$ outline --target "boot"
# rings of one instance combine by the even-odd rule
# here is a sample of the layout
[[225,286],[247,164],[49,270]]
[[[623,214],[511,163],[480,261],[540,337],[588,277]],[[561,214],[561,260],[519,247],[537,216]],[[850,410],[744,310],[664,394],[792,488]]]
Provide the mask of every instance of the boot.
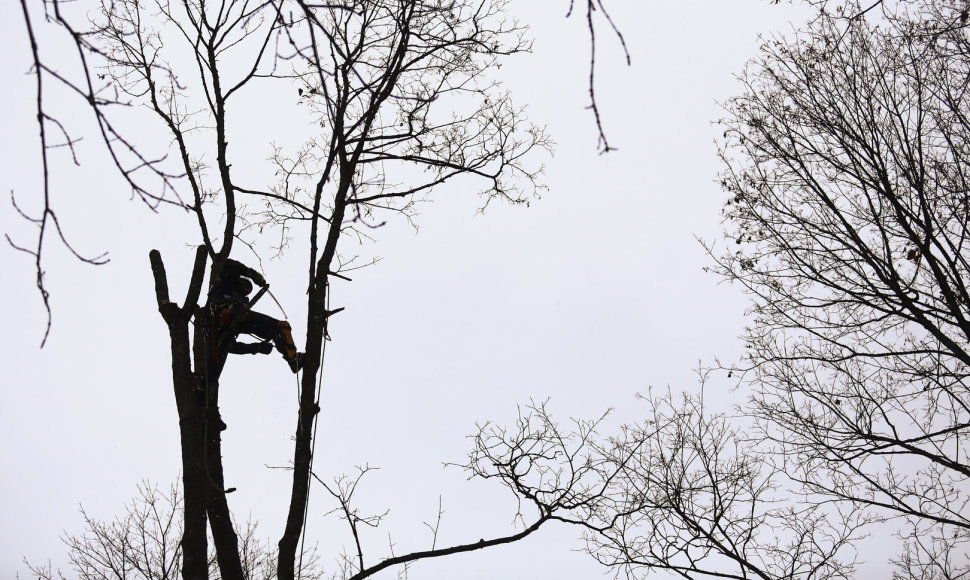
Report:
[[297,352],[293,358],[285,358],[291,370],[294,374],[299,372],[303,368],[304,362],[304,353]]

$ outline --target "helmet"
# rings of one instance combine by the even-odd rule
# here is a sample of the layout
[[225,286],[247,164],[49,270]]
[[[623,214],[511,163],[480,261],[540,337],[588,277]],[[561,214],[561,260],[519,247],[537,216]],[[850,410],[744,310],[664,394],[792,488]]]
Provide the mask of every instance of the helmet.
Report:
[[253,285],[248,279],[244,278],[239,278],[236,289],[238,293],[244,296],[248,296],[253,290]]

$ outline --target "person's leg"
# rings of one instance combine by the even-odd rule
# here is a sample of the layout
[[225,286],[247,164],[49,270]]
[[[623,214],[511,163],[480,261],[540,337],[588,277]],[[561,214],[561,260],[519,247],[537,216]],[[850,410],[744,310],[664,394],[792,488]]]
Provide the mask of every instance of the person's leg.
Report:
[[284,357],[294,372],[299,369],[299,357],[291,333],[291,327],[287,321],[281,321],[264,314],[250,311],[240,328],[240,332],[254,335],[265,340],[272,340],[276,348]]

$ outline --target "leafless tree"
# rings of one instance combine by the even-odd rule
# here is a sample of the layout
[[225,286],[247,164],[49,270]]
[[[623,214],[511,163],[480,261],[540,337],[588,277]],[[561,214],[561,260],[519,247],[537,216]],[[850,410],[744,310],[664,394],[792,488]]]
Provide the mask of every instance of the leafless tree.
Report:
[[[32,72],[36,80],[36,108],[42,165],[41,208],[37,215],[20,210],[15,194],[11,196],[12,206],[23,218],[37,226],[38,232],[34,240],[26,243],[6,237],[11,247],[30,255],[35,263],[36,281],[48,318],[41,346],[46,343],[51,327],[52,313],[48,288],[45,282],[43,253],[52,231],[77,259],[93,265],[108,263],[108,254],[84,255],[72,245],[55,209],[55,193],[50,186],[50,175],[57,162],[49,156],[55,149],[67,149],[74,164],[79,164],[75,146],[80,139],[69,130],[70,123],[62,123],[49,95],[56,89],[61,89],[91,105],[96,119],[97,131],[108,151],[108,155],[136,196],[153,209],[165,204],[188,205],[178,195],[174,181],[184,174],[176,164],[174,173],[168,173],[160,158],[143,155],[143,147],[123,131],[107,111],[114,107],[126,107],[132,103],[99,82],[105,76],[93,69],[102,53],[92,40],[93,31],[81,28],[76,24],[84,19],[70,4],[55,0],[43,3],[45,21],[63,28],[76,47],[74,61],[64,62],[44,52],[49,47],[41,38],[27,0],[20,0],[25,28],[28,34],[33,65]],[[620,44],[629,65],[630,58],[623,35],[611,17],[603,0],[586,0],[583,10],[590,46],[588,93],[590,98],[589,104],[598,132],[598,144],[603,153],[615,149],[608,143],[596,96],[597,31],[605,25]],[[192,130],[189,118],[199,110],[170,111],[172,122],[189,123],[182,128]],[[150,53],[161,47],[162,36],[151,35],[137,39]],[[146,14],[139,10],[129,16],[135,19],[129,26],[139,26]],[[146,187],[143,178],[151,173],[160,183],[155,187]],[[566,18],[577,12],[575,0],[569,0]],[[153,62],[159,72],[167,70],[165,64]],[[262,10],[253,5],[253,12],[245,18],[257,15]],[[172,34],[185,34],[183,29]]]
[[629,577],[642,577],[653,571],[666,570],[686,578],[849,579],[855,567],[853,544],[865,519],[852,507],[837,515],[802,501],[780,485],[781,480],[755,442],[743,438],[734,419],[704,410],[703,395],[676,398],[669,393],[645,398],[646,418],[639,424],[624,426],[605,453],[620,468],[596,515],[603,524],[587,532],[587,550],[599,562]]
[[663,570],[685,578],[841,579],[851,577],[855,564],[853,545],[867,519],[853,506],[838,513],[807,503],[780,486],[778,475],[756,443],[741,436],[733,418],[705,411],[703,395],[675,397],[669,392],[641,397],[645,408],[641,422],[611,427],[612,436],[606,436],[607,415],[595,421],[575,421],[565,429],[552,418],[545,404],[527,406],[513,428],[500,428],[489,424],[480,429],[468,468],[479,477],[500,478],[521,500],[520,518],[537,522],[547,518],[577,526],[585,535],[587,553],[621,577],[638,578]]
[[[966,351],[965,228],[968,216],[963,157],[967,134],[963,92],[968,74],[964,11],[930,3],[923,12],[895,16],[887,33],[864,19],[871,9],[858,5],[849,19],[820,17],[812,30],[793,43],[771,42],[745,78],[749,93],[729,103],[722,155],[728,166],[723,185],[732,193],[727,216],[739,249],[721,258],[719,270],[751,291],[757,300],[746,365],[735,369],[759,389],[752,407],[774,455],[741,437],[724,416],[705,413],[702,399],[649,398],[648,419],[606,440],[596,437],[602,419],[561,429],[541,405],[530,406],[512,429],[482,426],[466,466],[471,476],[499,480],[520,499],[522,530],[514,535],[370,560],[359,543],[344,561],[344,577],[363,578],[390,567],[516,541],[555,521],[582,526],[594,558],[629,575],[665,568],[686,577],[843,578],[854,569],[845,551],[869,516],[909,518],[914,531],[899,567],[903,575],[931,574],[940,557],[954,554],[965,536]],[[180,418],[185,522],[180,547],[185,578],[209,575],[206,526],[210,526],[221,578],[245,578],[249,559],[233,525],[222,475],[217,385],[205,382],[201,294],[209,259],[214,278],[237,242],[255,246],[266,227],[278,234],[278,252],[297,245],[307,252],[307,351],[295,437],[291,501],[275,573],[293,579],[313,472],[313,432],[319,405],[319,370],[330,316],[329,283],[347,277],[349,259],[339,250],[395,216],[411,220],[421,199],[456,177],[479,179],[484,206],[496,199],[526,204],[539,186],[529,154],[550,144],[541,130],[531,126],[487,74],[500,58],[529,48],[522,29],[504,14],[504,2],[372,0],[316,4],[285,1],[206,3],[105,1],[93,29],[78,33],[54,1],[54,19],[68,30],[86,64],[83,87],[116,164],[137,195],[154,205],[168,203],[185,209],[198,225],[199,249],[184,301],[173,303],[161,254],[151,252],[158,308],[170,331],[175,396]],[[259,85],[269,99],[296,100],[313,128],[299,147],[273,147],[274,178],[233,169],[230,136],[245,134],[232,103]],[[172,150],[114,129],[115,105],[146,105]],[[356,541],[359,526],[378,525],[381,516],[360,515],[352,503],[359,476],[326,485]],[[801,503],[790,501],[778,480],[782,472],[801,485]],[[948,560],[940,574],[961,574],[962,564]],[[35,57],[38,79],[55,72]]]
[[[142,482],[138,488],[138,496],[125,505],[125,514],[110,521],[98,520],[81,507],[85,531],[80,534],[67,534],[61,538],[68,549],[69,563],[73,572],[72,576],[81,580],[177,580],[181,578],[181,528],[182,500],[178,485],[173,484],[164,492],[150,482]],[[260,540],[256,534],[257,525],[248,521],[239,532],[242,566],[246,580],[268,580],[276,576],[274,550],[271,542]],[[300,576],[310,580],[322,578],[316,553],[312,549],[301,559],[304,563]],[[63,580],[66,574],[52,568],[50,564],[39,565],[28,563],[31,574],[40,580]],[[220,578],[214,553],[209,553],[210,578]]]
[[[968,256],[970,105],[967,94],[970,65],[966,2],[901,3],[869,18],[821,17],[812,28],[791,41],[771,40],[742,78],[747,92],[727,103],[721,154],[726,167],[722,183],[730,196],[725,209],[730,249],[716,252],[719,274],[741,285],[753,298],[745,361],[734,369],[755,392],[750,408],[780,468],[809,493],[843,505],[859,506],[877,517],[898,522],[909,547],[900,564],[900,577],[955,577],[917,572],[926,562],[941,562],[939,570],[962,570],[967,558],[970,420]],[[940,561],[941,556],[956,557],[951,566]],[[859,14],[866,6],[849,7]]]
[[[850,578],[856,569],[855,544],[870,524],[896,522],[904,548],[896,559],[896,578],[961,578],[967,574],[968,404],[967,248],[970,196],[966,179],[970,69],[966,4],[932,2],[846,6],[835,14],[822,13],[808,30],[791,41],[770,40],[742,79],[747,91],[727,104],[721,155],[727,168],[722,183],[731,196],[725,210],[731,249],[715,253],[718,273],[743,286],[755,298],[744,363],[730,368],[755,395],[732,418],[705,410],[703,397],[649,396],[647,419],[606,440],[583,428],[524,438],[527,429],[493,435],[489,465],[509,465],[503,477],[527,497],[541,497],[542,483],[558,490],[564,474],[585,467],[581,481],[596,492],[568,520],[585,528],[589,553],[627,578],[665,569],[687,578]],[[585,457],[549,451],[547,442],[572,436],[584,440]],[[521,423],[552,424],[543,407],[536,407]]]
[[[506,2],[378,0],[310,4],[301,0],[231,1],[220,3],[127,0],[101,3],[91,25],[82,26],[85,8],[52,2],[47,16],[70,34],[82,60],[81,81],[70,80],[35,56],[37,81],[54,76],[84,96],[95,115],[113,160],[135,194],[153,205],[170,204],[184,209],[198,227],[198,252],[182,303],[170,299],[168,278],[160,252],[150,252],[158,308],[170,333],[174,392],[180,425],[184,497],[181,548],[182,575],[202,579],[209,573],[207,527],[211,532],[221,578],[245,578],[245,563],[227,500],[222,468],[218,386],[206,370],[204,282],[216,278],[237,241],[254,249],[261,243],[258,232],[271,231],[301,259],[306,258],[307,309],[305,359],[295,434],[291,502],[279,548],[278,576],[287,580],[295,575],[312,474],[313,435],[320,402],[318,379],[329,317],[341,308],[330,308],[328,288],[332,277],[346,280],[349,258],[340,249],[370,236],[375,227],[396,216],[412,219],[417,203],[444,184],[462,176],[466,187],[478,180],[483,207],[496,199],[523,205],[537,192],[540,167],[532,154],[551,145],[543,130],[530,125],[502,88],[488,76],[500,59],[530,48],[524,30],[505,13]],[[255,91],[267,106],[299,110],[291,130],[302,135],[302,145],[267,147],[276,169],[264,176],[234,165],[230,140],[245,139],[254,113],[234,104]],[[384,559],[356,576],[417,559],[487,547],[488,542]],[[122,131],[133,114],[147,110],[136,133]],[[49,123],[39,89],[38,108],[42,131]],[[31,15],[25,2],[22,9],[29,26]],[[43,240],[33,252],[39,261]]]
[[[512,543],[530,536],[546,525],[555,522],[584,526],[594,503],[601,497],[614,467],[606,457],[597,458],[594,438],[599,421],[575,421],[571,429],[563,429],[546,413],[543,405],[533,403],[522,410],[514,427],[507,428],[491,423],[483,424],[473,438],[473,448],[466,463],[450,466],[465,469],[470,478],[495,479],[510,490],[518,501],[519,508],[514,518],[522,529],[509,535],[480,539],[469,543],[443,547],[438,546],[438,528],[441,516],[440,507],[437,521],[424,524],[431,530],[432,540],[430,549],[391,557],[369,565],[361,543],[355,541],[355,551],[344,558],[344,577],[353,580],[363,579],[393,566],[407,566],[415,561]],[[363,467],[355,477],[340,477],[327,488],[340,504],[339,510],[356,540],[361,526],[378,526],[383,515],[361,515],[353,506],[353,495],[362,477],[371,470]]]

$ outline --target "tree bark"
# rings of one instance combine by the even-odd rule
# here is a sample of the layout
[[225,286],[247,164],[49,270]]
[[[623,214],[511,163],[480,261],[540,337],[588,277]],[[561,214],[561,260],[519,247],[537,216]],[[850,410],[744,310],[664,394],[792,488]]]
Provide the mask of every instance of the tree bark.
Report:
[[206,505],[221,576],[224,580],[245,580],[238,548],[238,539],[234,529],[226,497],[221,451],[221,429],[213,415],[206,417],[207,473],[207,501]]
[[[221,433],[224,427],[218,405],[219,385],[217,375],[206,368],[202,376],[208,376],[209,383],[205,386],[203,403],[204,413],[204,431],[203,435],[205,447],[204,456],[206,474],[205,485],[206,509],[212,534],[221,577],[225,580],[245,580],[238,548],[238,538],[234,529],[226,497],[226,490],[221,451]],[[208,349],[204,347],[197,350],[197,356],[209,357]],[[197,368],[201,368],[198,363],[204,364],[206,359],[197,359]],[[204,345],[206,341],[197,339],[195,343]]]

